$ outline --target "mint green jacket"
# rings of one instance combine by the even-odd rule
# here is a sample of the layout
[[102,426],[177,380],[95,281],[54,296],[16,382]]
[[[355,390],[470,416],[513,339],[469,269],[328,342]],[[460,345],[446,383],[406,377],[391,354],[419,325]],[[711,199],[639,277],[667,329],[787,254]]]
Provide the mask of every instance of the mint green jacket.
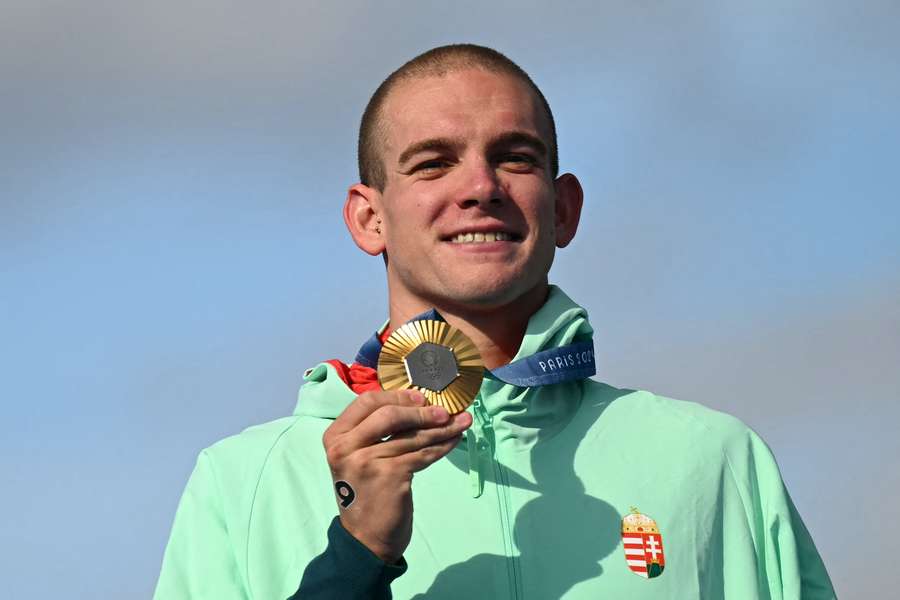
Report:
[[[813,543],[787,493],[772,454],[761,439],[737,419],[698,405],[587,380],[535,388],[519,388],[486,378],[472,408],[475,424],[452,453],[413,477],[414,532],[405,556],[409,570],[392,584],[394,598],[469,599],[729,598],[804,599],[834,598],[831,582]],[[327,528],[338,510],[321,440],[327,426],[356,396],[325,362],[308,371],[293,416],[250,428],[202,451],[179,504],[156,591],[157,599],[286,599],[296,591],[307,564],[325,549]],[[592,334],[585,312],[556,287],[546,303],[531,319],[516,359]],[[623,545],[622,520],[635,510],[655,521],[659,535],[644,555]],[[645,559],[658,561],[648,577],[630,568]]]

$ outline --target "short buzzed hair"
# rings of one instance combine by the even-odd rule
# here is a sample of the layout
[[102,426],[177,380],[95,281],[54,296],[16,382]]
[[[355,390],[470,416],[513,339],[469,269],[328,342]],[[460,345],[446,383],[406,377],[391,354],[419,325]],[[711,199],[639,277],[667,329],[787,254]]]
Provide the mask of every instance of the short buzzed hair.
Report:
[[550,137],[547,142],[551,176],[555,179],[558,173],[558,151],[555,124],[549,104],[540,90],[525,71],[503,54],[490,48],[472,44],[454,44],[434,48],[419,55],[406,63],[387,77],[376,90],[370,99],[362,116],[358,141],[358,159],[360,182],[383,192],[386,182],[386,170],[381,152],[386,131],[381,113],[387,98],[392,90],[401,82],[426,77],[439,77],[465,69],[476,68],[490,72],[510,75],[524,82],[535,93],[546,116]]

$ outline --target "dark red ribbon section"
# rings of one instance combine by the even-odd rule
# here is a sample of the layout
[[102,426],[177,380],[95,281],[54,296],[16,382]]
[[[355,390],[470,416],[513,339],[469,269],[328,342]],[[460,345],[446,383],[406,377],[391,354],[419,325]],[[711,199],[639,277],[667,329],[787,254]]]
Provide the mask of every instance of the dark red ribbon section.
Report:
[[[337,374],[350,389],[357,394],[360,394],[367,391],[377,391],[382,389],[378,380],[376,370],[355,362],[349,365],[337,359],[324,361],[333,366]],[[381,342],[384,343],[391,333],[391,328],[387,328],[379,336]]]

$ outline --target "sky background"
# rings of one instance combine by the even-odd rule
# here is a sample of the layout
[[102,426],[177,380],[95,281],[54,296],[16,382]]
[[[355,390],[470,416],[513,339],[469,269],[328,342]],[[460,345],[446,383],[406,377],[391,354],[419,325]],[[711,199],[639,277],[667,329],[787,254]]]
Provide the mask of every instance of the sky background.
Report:
[[600,380],[703,403],[740,416],[768,441],[842,598],[880,597],[898,587],[900,496],[900,196],[900,3],[888,1],[704,2],[385,2],[152,2],[0,0],[0,347],[5,425],[0,436],[0,550],[5,598],[147,598],[153,590],[176,505],[198,452],[218,439],[292,411],[303,370],[324,358],[348,358],[386,315],[383,266],[354,247],[339,215],[347,187],[356,180],[355,129],[368,96],[389,72],[422,50],[445,43],[468,41],[494,46],[521,64],[542,88],[556,114],[562,169],[579,175],[587,195],[576,242],[559,254],[550,277],[591,312]]

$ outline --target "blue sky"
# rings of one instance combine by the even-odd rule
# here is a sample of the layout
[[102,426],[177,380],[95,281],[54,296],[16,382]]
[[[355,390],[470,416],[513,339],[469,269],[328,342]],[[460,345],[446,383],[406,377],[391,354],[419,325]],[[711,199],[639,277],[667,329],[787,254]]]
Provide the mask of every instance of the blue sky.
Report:
[[[521,63],[543,89],[557,115],[562,169],[578,174],[586,191],[585,212],[576,242],[558,255],[551,278],[591,311],[601,380],[705,403],[740,416],[768,440],[842,596],[900,586],[897,574],[865,565],[872,552],[897,551],[899,478],[895,469],[900,351],[900,210],[898,201],[900,12],[891,2],[759,3],[725,7],[718,3],[608,2],[543,6],[537,3],[344,3],[330,8],[306,3],[157,2],[142,7],[86,2],[7,2],[0,25],[0,326],[7,423],[0,444],[5,493],[0,499],[8,591],[13,597],[146,597],[151,593],[178,497],[199,449],[244,427],[291,412],[302,370],[323,358],[348,358],[386,314],[382,263],[357,251],[343,227],[339,211],[347,186],[355,181],[355,128],[368,95],[389,71],[422,50],[447,42],[472,41],[494,46]],[[856,534],[886,528],[892,533],[865,547]]]

